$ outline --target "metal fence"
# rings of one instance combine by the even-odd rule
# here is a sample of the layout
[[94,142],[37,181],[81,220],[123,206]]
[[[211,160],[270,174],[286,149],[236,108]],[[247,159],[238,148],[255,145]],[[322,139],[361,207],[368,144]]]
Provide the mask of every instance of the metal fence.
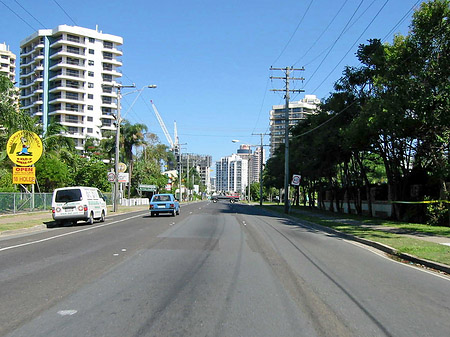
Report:
[[[52,197],[52,193],[10,193],[0,192],[0,214],[12,214],[24,212],[51,210]],[[112,198],[111,193],[105,193],[107,205],[112,205]]]

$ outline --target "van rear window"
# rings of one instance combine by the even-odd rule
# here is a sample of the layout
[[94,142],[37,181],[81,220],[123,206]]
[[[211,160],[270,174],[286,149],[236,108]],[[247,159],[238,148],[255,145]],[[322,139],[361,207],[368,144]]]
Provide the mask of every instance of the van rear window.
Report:
[[68,190],[61,190],[56,192],[55,201],[56,202],[70,202],[83,200],[82,199],[81,189],[70,189]]

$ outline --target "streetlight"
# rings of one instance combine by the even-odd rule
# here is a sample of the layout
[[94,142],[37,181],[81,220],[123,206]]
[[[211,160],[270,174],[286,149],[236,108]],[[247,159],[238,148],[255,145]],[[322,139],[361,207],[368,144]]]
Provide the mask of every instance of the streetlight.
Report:
[[[118,181],[119,167],[119,158],[120,136],[120,132],[121,116],[120,118],[121,106],[120,101],[122,96],[121,91],[122,88],[134,88],[136,87],[134,83],[131,85],[122,85],[117,83],[112,86],[117,88],[117,113],[115,117],[116,121],[116,128],[115,151],[115,168],[114,191],[114,195],[113,212],[117,212],[118,206],[118,189],[119,185]],[[156,88],[156,85],[148,85],[137,91],[142,91],[145,87],[152,88]],[[134,93],[130,92],[129,94]]]

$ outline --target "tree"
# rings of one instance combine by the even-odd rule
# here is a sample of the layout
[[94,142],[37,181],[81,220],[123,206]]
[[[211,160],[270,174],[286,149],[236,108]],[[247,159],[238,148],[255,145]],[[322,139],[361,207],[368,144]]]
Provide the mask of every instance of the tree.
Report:
[[[143,124],[131,124],[125,120],[122,124],[121,128],[122,144],[123,144],[124,156],[126,160],[129,164],[129,179],[132,180],[133,164],[133,149],[138,146],[145,144],[145,131],[147,131],[147,126]],[[130,198],[131,190],[132,189],[128,189],[128,198]]]

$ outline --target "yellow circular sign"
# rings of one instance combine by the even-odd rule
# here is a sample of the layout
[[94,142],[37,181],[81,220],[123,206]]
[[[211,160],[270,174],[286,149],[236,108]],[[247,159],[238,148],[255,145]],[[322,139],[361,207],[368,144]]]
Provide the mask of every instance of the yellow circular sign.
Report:
[[127,170],[127,165],[125,163],[119,162],[118,167],[118,172],[123,173]]
[[39,136],[33,132],[28,131],[24,130],[20,130],[13,134],[9,139],[7,143],[7,153],[12,162],[19,166],[30,166],[37,162],[40,158],[42,154],[43,150],[42,142]]

